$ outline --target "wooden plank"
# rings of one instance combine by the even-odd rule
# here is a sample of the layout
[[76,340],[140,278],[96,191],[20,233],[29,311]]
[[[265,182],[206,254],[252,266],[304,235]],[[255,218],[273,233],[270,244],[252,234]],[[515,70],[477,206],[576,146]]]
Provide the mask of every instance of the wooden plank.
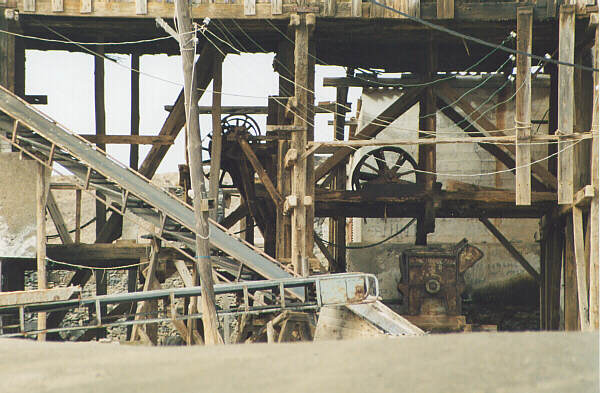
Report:
[[[389,106],[378,116],[367,125],[360,130],[352,139],[366,139],[373,138],[386,128],[386,124],[390,123],[400,116],[417,103],[423,88],[411,88]],[[319,167],[315,169],[315,183],[323,177],[335,167],[343,160],[356,150],[349,148],[344,148],[339,150],[325,161]]]
[[143,15],[148,13],[148,9],[147,0],[135,0],[136,15]]
[[437,0],[437,19],[454,19],[454,0]]
[[[573,134],[574,126],[574,71],[573,67],[564,65],[558,65],[558,88],[560,93],[558,97],[558,132],[562,135],[568,135]],[[572,204],[574,189],[573,191],[574,150],[571,146],[572,142],[565,141],[558,144],[558,204]],[[571,5],[562,5],[560,9],[559,22],[559,60],[565,62],[574,63],[575,37],[575,8]]]
[[23,11],[28,12],[35,12],[36,10],[36,0],[23,0]]
[[[435,92],[438,97],[447,104],[451,103],[455,103],[455,107],[460,109],[466,116],[466,117],[484,136],[491,136],[490,131],[496,136],[506,136],[505,133],[497,131],[495,125],[473,105],[465,100],[461,100],[458,92],[451,88],[447,84],[443,83],[438,85]],[[532,168],[532,175],[549,190],[557,190],[557,179],[544,167],[543,163],[536,163]],[[506,145],[502,148],[514,157],[516,153],[514,146]]]
[[47,204],[47,208],[54,223],[56,229],[63,244],[73,244],[73,241],[67,228],[61,212],[56,201],[52,192],[50,191],[48,194]]
[[244,0],[244,14],[245,16],[249,16],[256,15],[256,0]]
[[[417,134],[420,141],[435,138],[435,134],[437,122],[437,112],[436,101],[432,86],[426,86],[420,98],[419,105],[419,130],[424,131]],[[436,172],[436,165],[437,161],[436,156],[437,146],[434,144],[420,144],[418,147],[418,168],[426,173],[420,172],[416,173],[416,182],[428,191],[432,190],[437,179]],[[427,234],[435,232],[435,209],[431,200],[426,200],[423,207],[423,213],[417,221],[415,245],[427,245]],[[423,79],[431,80],[434,76],[437,66],[437,48],[433,42],[433,38],[429,37],[427,41],[423,46],[425,49],[423,65]]]
[[[516,57],[516,86],[518,87],[516,93],[515,113],[516,133],[516,144],[515,148],[516,170],[515,182],[516,200],[517,205],[531,205],[531,146],[529,140],[531,136],[531,58],[526,55],[518,53]],[[532,49],[532,39],[533,9],[530,7],[520,7],[517,11],[517,50],[522,52],[531,53]]]
[[55,12],[63,12],[64,10],[63,0],[52,0],[52,11]]
[[281,207],[283,206],[283,197],[279,193],[256,155],[246,140],[241,137],[238,141],[240,146],[246,157],[251,164],[257,174],[263,185],[264,185],[276,206]]
[[335,16],[337,9],[337,0],[326,0],[325,3],[325,16]]
[[60,300],[67,300],[74,294],[81,292],[81,287],[75,286],[71,286],[69,287],[61,287],[49,289],[43,289],[23,291],[0,292],[0,307],[5,306],[22,305]]
[[[159,247],[156,238],[153,237],[152,240],[151,252],[149,260],[149,265],[146,272],[144,285],[142,291],[147,291],[151,290],[154,282],[157,281],[155,275],[159,259]],[[141,315],[148,306],[149,301],[143,301],[138,303],[136,313],[135,320],[141,320]],[[140,325],[133,325],[130,341],[136,341],[140,329]]]
[[246,204],[242,202],[237,208],[222,220],[219,224],[225,228],[229,229],[243,218],[249,214],[248,208]]
[[213,66],[213,83],[212,106],[212,140],[210,156],[209,187],[209,197],[215,201],[215,208],[211,210],[210,215],[213,220],[217,220],[217,212],[219,189],[219,182],[221,171],[222,134],[221,122],[222,74],[222,64],[223,60],[222,56],[215,56]]
[[498,229],[486,218],[480,218],[480,220],[486,227],[506,249],[517,262],[535,279],[537,283],[541,283],[541,279],[539,274],[529,263],[522,255]]
[[565,331],[575,331],[580,330],[578,315],[578,296],[577,289],[576,260],[574,246],[573,223],[572,216],[568,216],[565,221],[565,240],[563,258],[563,282],[564,288],[563,292],[564,324]]
[[363,10],[362,9],[362,0],[351,0],[351,15],[349,16],[356,17],[362,17]]
[[80,243],[81,241],[81,218],[82,196],[82,190],[78,189],[76,190],[75,213],[75,226],[76,224],[75,231],[75,243]]
[[92,13],[92,0],[79,0],[80,2],[79,12],[82,14],[88,14]]
[[283,12],[283,0],[271,0],[271,15],[281,15]]
[[[47,172],[46,167],[42,164],[38,164],[36,180],[36,230],[37,242],[36,249],[37,271],[37,290],[47,290],[46,252],[46,204],[48,192],[47,181]],[[38,315],[37,330],[46,330],[46,313],[40,312]],[[46,333],[40,333],[37,337],[38,341],[45,341],[46,337]]]
[[[591,329],[599,330],[600,312],[600,239],[599,235],[600,227],[600,211],[599,202],[600,198],[599,177],[599,152],[600,140],[598,136],[599,128],[599,107],[598,103],[600,102],[599,75],[596,71],[593,75],[594,97],[593,117],[591,129],[594,133],[592,144],[590,165],[591,167],[591,184],[594,189],[595,193],[590,205],[590,212],[589,216],[590,226],[590,237],[589,241],[590,253],[590,268],[589,272],[590,282],[589,291],[590,325]],[[595,44],[593,50],[594,67],[597,69],[600,63],[599,58],[600,30],[596,24],[595,31]]]
[[68,262],[78,263],[83,260],[90,261],[132,260],[147,259],[149,256],[149,249],[148,245],[142,244],[122,244],[118,243],[104,244],[86,244],[82,243],[78,244],[74,243],[69,245],[57,244],[49,244],[47,247],[47,255],[54,260]]
[[144,135],[99,135],[81,134],[79,135],[88,141],[88,142],[101,145],[106,144],[121,144],[144,145],[173,145],[176,136],[168,135],[160,135],[156,136]]
[[[130,118],[131,136],[139,136],[140,112],[140,72],[139,74],[140,66],[140,56],[136,53],[131,53],[131,71],[130,75],[131,83],[131,114]],[[139,146],[136,144],[132,144],[130,148],[130,167],[137,171],[139,166]],[[173,141],[176,138],[172,135]]]
[[575,253],[575,261],[577,285],[577,291],[579,318],[579,323],[582,331],[589,330],[589,324],[587,280],[587,275],[583,227],[583,223],[582,210],[577,207],[573,207],[573,241]]

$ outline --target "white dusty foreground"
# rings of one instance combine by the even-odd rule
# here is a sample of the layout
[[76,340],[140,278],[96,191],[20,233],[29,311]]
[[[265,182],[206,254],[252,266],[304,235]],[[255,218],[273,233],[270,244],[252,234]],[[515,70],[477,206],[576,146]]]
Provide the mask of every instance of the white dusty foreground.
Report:
[[211,392],[368,392],[512,392],[599,392],[598,333],[479,333],[414,337],[399,339],[387,338],[315,343],[234,345],[225,347],[143,347],[96,343],[40,343],[22,340],[0,340],[0,392]]

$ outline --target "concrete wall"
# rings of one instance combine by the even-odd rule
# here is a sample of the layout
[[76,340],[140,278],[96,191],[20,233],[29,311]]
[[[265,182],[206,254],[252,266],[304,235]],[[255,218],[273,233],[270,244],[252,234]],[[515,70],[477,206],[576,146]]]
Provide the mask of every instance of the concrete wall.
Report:
[[19,160],[19,153],[0,153],[0,166],[2,170],[0,174],[0,257],[36,257],[36,192],[37,162],[30,160]]
[[[484,252],[484,258],[465,274],[468,290],[479,288],[490,283],[498,283],[525,272],[522,268],[497,241],[477,219],[436,219],[436,232],[428,237],[429,244],[454,244],[465,238]],[[506,169],[496,159],[476,144],[449,144],[437,146],[437,172],[445,175],[437,176],[444,190],[452,180],[476,185],[514,190],[514,175],[509,172],[479,176],[451,176],[451,174],[480,174]],[[348,251],[348,270],[375,273],[379,278],[384,300],[393,301],[399,296],[396,286],[400,278],[399,260],[402,250],[414,244],[416,224],[405,232],[382,245],[373,248]],[[494,223],[533,266],[539,271],[538,219],[493,219]],[[369,244],[380,240],[396,232],[410,220],[406,219],[370,219],[354,218],[352,224],[354,245]],[[389,126],[377,139],[417,139],[419,108],[417,104]],[[392,102],[399,94],[395,91],[385,90],[363,91],[363,102],[359,122],[361,126],[366,124]],[[507,98],[499,99],[494,94],[497,87],[479,89],[463,98],[476,107],[493,95],[491,101],[483,106],[482,110],[492,109],[485,115],[491,122],[496,123],[496,110],[493,106]],[[547,80],[534,82],[532,112],[532,119],[542,119],[547,108],[548,83]],[[437,129],[440,137],[468,137],[444,115],[437,113]],[[514,127],[514,98],[508,102],[505,117],[506,127]],[[547,156],[547,145],[533,146],[533,161]],[[417,159],[417,145],[401,147]],[[364,153],[373,148],[361,148],[354,156],[352,167]],[[547,125],[533,126],[533,132],[547,133]],[[462,89],[461,94],[468,90]]]

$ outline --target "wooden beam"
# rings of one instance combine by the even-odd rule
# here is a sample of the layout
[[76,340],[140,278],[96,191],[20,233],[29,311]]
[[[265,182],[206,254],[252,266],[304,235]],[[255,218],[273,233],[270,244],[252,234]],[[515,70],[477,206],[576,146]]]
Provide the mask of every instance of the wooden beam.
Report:
[[565,217],[565,236],[563,256],[563,290],[564,328],[567,331],[575,331],[580,330],[580,326],[578,316],[578,297],[577,288],[576,259],[574,245],[573,223],[572,216]]
[[[574,71],[573,67],[565,65],[558,65],[558,88],[560,93],[558,97],[558,132],[563,135],[569,135],[573,133],[574,129]],[[559,142],[558,149],[558,204],[572,204],[573,200],[573,192],[574,150],[571,142]],[[559,22],[559,60],[565,62],[574,63],[575,41],[575,7],[572,5],[562,5],[560,9]]]
[[219,187],[219,183],[221,168],[222,136],[221,120],[222,110],[221,105],[222,93],[222,65],[223,59],[220,55],[214,56],[213,71],[212,69],[213,77],[212,112],[212,134],[210,158],[209,185],[209,197],[215,201],[215,208],[210,211],[211,219],[216,220],[217,218]]
[[[131,53],[131,72],[130,76],[131,80],[131,117],[130,121],[131,131],[131,136],[139,136],[140,110],[140,99],[139,95],[140,91],[140,56],[136,53]],[[139,146],[133,143],[130,149],[130,167],[137,171],[139,166]]]
[[243,218],[249,214],[248,206],[245,202],[241,202],[239,206],[221,221],[219,224],[228,229],[229,229]]
[[[357,132],[353,139],[366,139],[373,138],[386,128],[393,121],[400,116],[417,103],[424,87],[410,89],[392,103],[378,116],[367,125]],[[319,167],[315,169],[315,183],[323,177],[335,167],[343,160],[355,151],[353,148],[345,148],[339,150],[325,161]]]
[[[531,205],[531,146],[529,140],[531,136],[531,58],[519,52],[516,57],[516,85],[518,88],[516,92],[515,113],[516,135],[516,174],[515,179],[516,201],[517,205]],[[531,53],[532,49],[532,39],[533,11],[532,7],[520,7],[517,11],[517,50],[522,52]]]
[[[120,144],[143,145],[173,145],[175,138],[174,136],[156,136],[142,135],[144,136],[136,135],[93,135],[81,134],[79,135],[91,143],[100,145],[109,144]],[[139,132],[132,129],[131,133]]]
[[283,205],[283,197],[279,193],[272,182],[266,171],[263,167],[258,158],[250,146],[247,140],[243,138],[239,138],[238,142],[242,150],[254,169],[258,175],[260,180],[267,190],[273,201],[278,208],[281,208]]
[[53,194],[50,190],[48,194],[47,204],[47,208],[54,223],[56,229],[63,244],[72,244],[73,241],[67,228],[62,215]]
[[[198,93],[197,77],[193,74],[195,51],[195,45],[193,40],[180,40],[180,46],[184,78],[185,113],[187,124],[188,147],[190,160],[190,174],[192,189],[194,193],[194,206],[196,245],[196,264],[202,288],[202,318],[205,336],[204,340],[207,345],[220,345],[223,341],[218,331],[218,322],[216,310],[212,266],[210,258],[209,227],[208,220],[210,211],[202,209],[202,199],[206,194],[205,181],[202,166],[202,143],[200,139],[200,129],[197,103],[199,98]],[[181,34],[189,34],[193,32],[190,10],[186,1],[182,0],[175,0],[177,22]],[[214,59],[212,55],[210,60],[214,63]]]
[[[147,269],[146,274],[144,285],[142,291],[146,292],[152,289],[152,285],[154,281],[156,281],[155,273],[156,271],[159,259],[159,246],[157,240],[153,236],[151,244],[151,252],[149,260],[149,264]],[[141,319],[141,314],[147,309],[149,302],[147,301],[143,301],[138,303],[136,313],[135,320]],[[130,341],[136,341],[139,333],[140,325],[134,325],[132,331]]]
[[[591,329],[599,330],[600,312],[600,240],[599,236],[600,226],[600,209],[599,205],[600,197],[600,191],[599,174],[600,170],[599,161],[599,152],[600,140],[597,133],[600,131],[599,122],[599,113],[600,109],[598,103],[600,102],[599,73],[593,72],[594,97],[593,116],[591,129],[595,133],[592,142],[590,165],[591,171],[591,184],[594,189],[594,196],[591,202],[589,218],[590,224],[590,237],[589,241],[590,253],[590,265],[589,272],[590,282],[589,289],[590,325]],[[593,50],[593,66],[598,69],[600,63],[599,58],[600,30],[596,24],[595,31],[595,44]]]
[[69,245],[51,244],[47,246],[47,254],[51,259],[59,261],[78,263],[83,263],[83,261],[115,261],[147,259],[150,251],[148,245],[140,244],[122,244],[118,243],[106,244],[87,244],[82,243]]
[[[426,86],[421,95],[419,103],[419,130],[424,131],[419,133],[418,137],[425,140],[435,138],[436,125],[437,121],[437,111],[436,102],[432,86]],[[418,167],[420,170],[428,173],[416,172],[416,181],[427,191],[432,191],[436,180],[436,154],[437,146],[434,144],[418,145]],[[426,200],[423,207],[423,212],[417,221],[415,245],[427,245],[427,234],[435,232],[435,209],[431,200]],[[423,79],[432,80],[437,67],[437,48],[433,42],[432,37],[429,37],[428,42],[424,45],[424,62]]]
[[575,255],[575,262],[577,286],[578,309],[580,329],[584,331],[589,330],[589,313],[588,302],[587,279],[587,266],[585,254],[585,249],[583,227],[583,219],[582,210],[577,207],[573,207],[573,240]]
[[480,218],[479,220],[483,223],[485,227],[489,230],[506,249],[511,255],[535,280],[539,284],[541,281],[540,275],[529,263],[522,255],[498,229],[486,218]]
[[[48,190],[47,183],[47,172],[46,167],[42,164],[38,164],[37,168],[36,185],[36,229],[37,243],[36,248],[37,270],[37,290],[47,290],[46,250],[46,206]],[[38,330],[46,330],[46,313],[41,311],[38,315],[38,320],[37,324]],[[40,333],[37,337],[38,341],[45,341],[46,337],[46,333]]]
[[454,19],[454,0],[437,0],[437,19]]
[[337,272],[338,270],[337,262],[336,260],[330,252],[326,245],[324,243],[318,236],[316,232],[317,231],[313,231],[314,236],[314,240],[320,250],[327,260],[329,264],[329,271],[332,272]]
[[[506,134],[498,131],[493,123],[473,105],[465,100],[460,100],[460,94],[444,83],[438,85],[435,91],[437,96],[444,102],[448,104],[452,103],[464,113],[469,121],[485,136],[490,136],[490,131],[496,136],[506,136]],[[548,189],[553,190],[557,190],[557,179],[544,167],[542,163],[537,163],[532,166],[532,175]],[[506,145],[503,147],[513,158],[516,154],[514,146]]]

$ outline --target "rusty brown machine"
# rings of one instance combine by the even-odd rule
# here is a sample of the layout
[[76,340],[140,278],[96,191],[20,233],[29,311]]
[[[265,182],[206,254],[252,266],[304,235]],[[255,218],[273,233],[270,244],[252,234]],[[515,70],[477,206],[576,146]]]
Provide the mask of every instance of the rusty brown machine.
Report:
[[418,246],[405,250],[400,258],[401,280],[398,285],[398,289],[402,298],[405,309],[405,317],[421,328],[428,331],[463,331],[469,328],[466,324],[465,318],[461,313],[461,294],[465,288],[464,273],[483,257],[483,252],[478,248],[468,244],[468,240],[464,239],[452,247]]

